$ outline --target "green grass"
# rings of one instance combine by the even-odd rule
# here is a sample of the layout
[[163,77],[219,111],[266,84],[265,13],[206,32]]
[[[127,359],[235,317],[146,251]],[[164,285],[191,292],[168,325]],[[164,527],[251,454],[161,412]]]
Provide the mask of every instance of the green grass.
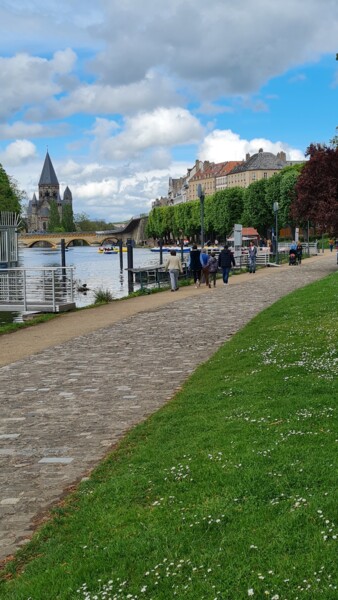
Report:
[[40,315],[22,323],[10,323],[0,324],[0,336],[4,334],[12,333],[21,329],[25,329],[48,321],[52,319],[60,317],[60,314],[55,314],[50,313],[46,314]]
[[219,350],[212,359],[198,369],[171,402],[128,434],[118,447],[70,497],[53,511],[53,519],[37,532],[32,542],[19,552],[3,573],[7,579],[0,586],[0,600],[112,599],[117,600],[136,599],[245,600],[254,592],[253,598],[279,600],[314,599],[337,600],[338,510],[337,475],[338,424],[337,403],[338,347],[337,278],[334,274],[283,299],[259,315]]

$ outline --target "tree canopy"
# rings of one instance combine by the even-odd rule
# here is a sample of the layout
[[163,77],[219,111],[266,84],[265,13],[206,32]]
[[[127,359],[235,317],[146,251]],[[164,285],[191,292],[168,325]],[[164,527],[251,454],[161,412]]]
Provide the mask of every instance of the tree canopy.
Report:
[[301,224],[310,221],[319,228],[320,232],[327,232],[332,235],[338,235],[338,145],[331,147],[319,144],[311,144],[307,150],[306,155],[310,158],[305,164],[297,180],[296,187],[296,196],[292,204],[291,211],[294,219]]
[[60,231],[61,224],[60,220],[60,216],[58,210],[57,204],[55,200],[54,200],[50,202],[50,208],[49,215],[48,230],[51,232]]
[[62,215],[62,219],[61,224],[65,232],[71,232],[75,231],[75,226],[74,221],[73,210],[71,204],[65,204],[63,208]]
[[12,212],[20,214],[22,209],[21,204],[24,196],[23,192],[19,190],[17,183],[15,180],[8,176],[2,165],[0,163],[0,210]]

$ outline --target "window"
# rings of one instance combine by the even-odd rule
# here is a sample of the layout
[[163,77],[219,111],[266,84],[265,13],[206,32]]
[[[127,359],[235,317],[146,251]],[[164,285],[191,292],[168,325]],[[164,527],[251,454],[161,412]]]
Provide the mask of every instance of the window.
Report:
[[267,176],[267,172],[263,172],[265,173],[263,175],[264,179],[267,179],[268,175]]

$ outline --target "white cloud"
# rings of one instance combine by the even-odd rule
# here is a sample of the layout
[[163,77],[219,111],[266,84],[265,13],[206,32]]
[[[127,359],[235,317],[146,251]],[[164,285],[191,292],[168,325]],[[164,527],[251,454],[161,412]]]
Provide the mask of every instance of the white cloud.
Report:
[[285,151],[289,160],[305,160],[304,154],[301,150],[289,147],[289,144],[279,141],[275,142],[262,138],[255,138],[251,140],[243,139],[237,134],[229,130],[215,130],[207,135],[200,147],[198,155],[201,160],[208,160],[214,162],[222,162],[228,160],[244,160],[247,153],[255,155],[261,147],[266,152],[271,152],[275,154],[281,151]]
[[[286,0],[282,3],[273,3],[269,0],[243,0],[239,4],[228,0],[212,0],[206,4],[203,0],[188,3],[183,0],[174,0],[166,5],[160,4],[155,0],[144,0],[141,4],[136,0],[131,0],[127,5],[107,0],[105,4],[106,21],[95,27],[95,34],[105,42],[106,46],[92,63],[92,71],[108,83],[120,84],[141,80],[151,68],[159,67],[173,74],[206,95],[221,86],[223,94],[242,94],[254,92],[268,79],[308,60],[317,59],[321,53],[336,51],[336,42],[338,35],[338,4],[331,1],[329,10],[323,10],[321,0],[308,0],[306,9],[292,0]],[[114,23],[114,35],[112,35],[112,23]]]
[[100,140],[99,150],[102,156],[116,160],[123,160],[129,157],[135,156],[140,152],[153,147],[167,147],[184,144],[189,144],[198,142],[201,138],[203,133],[203,129],[197,118],[192,115],[189,111],[177,107],[169,109],[163,108],[159,108],[152,112],[145,113],[141,113],[133,117],[126,118],[124,130],[115,136]]
[[24,121],[17,121],[11,124],[0,124],[0,138],[5,140],[21,138],[37,138],[48,137],[52,138],[66,134],[68,129],[69,129],[67,125],[62,123],[55,125],[47,125],[40,123],[28,123]]
[[75,59],[75,55],[72,50],[67,49],[61,52],[57,52],[51,60],[43,58],[30,56],[27,54],[18,54],[14,57],[6,58],[0,57],[0,84],[1,94],[0,117],[5,118],[10,116],[30,105],[36,103],[42,103],[51,97],[63,91],[56,79],[58,75],[63,75],[72,69]]
[[8,145],[4,151],[0,153],[0,162],[5,163],[11,167],[20,165],[29,161],[37,155],[36,149],[35,145],[31,142],[27,140],[16,140],[16,141]]
[[50,118],[65,118],[77,113],[84,114],[103,115],[121,113],[125,114],[134,113],[140,110],[150,110],[159,105],[166,106],[177,104],[178,96],[174,89],[173,83],[167,78],[150,72],[142,81],[120,86],[107,85],[99,83],[84,83],[76,87],[70,93],[59,98],[50,98],[41,106],[34,106],[26,112],[29,119]]

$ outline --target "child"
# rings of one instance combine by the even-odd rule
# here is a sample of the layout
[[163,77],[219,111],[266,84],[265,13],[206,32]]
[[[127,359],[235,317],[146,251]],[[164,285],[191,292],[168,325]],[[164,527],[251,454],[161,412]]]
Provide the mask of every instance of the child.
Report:
[[216,285],[216,277],[218,269],[218,260],[216,257],[215,252],[211,252],[208,262],[209,271],[210,279],[213,283],[214,288]]

